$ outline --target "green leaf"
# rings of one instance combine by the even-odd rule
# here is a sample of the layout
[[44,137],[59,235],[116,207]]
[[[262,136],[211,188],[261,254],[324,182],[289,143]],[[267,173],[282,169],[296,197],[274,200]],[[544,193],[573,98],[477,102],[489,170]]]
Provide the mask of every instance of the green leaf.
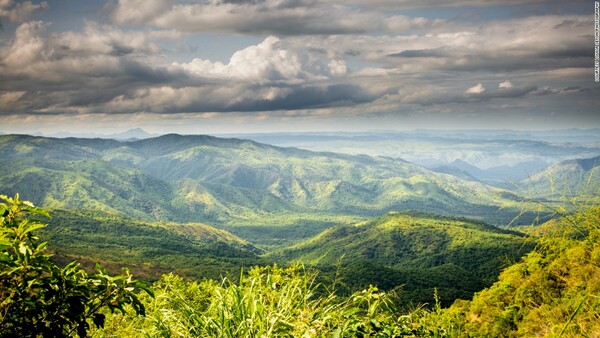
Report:
[[24,235],[36,230],[38,230],[46,227],[46,224],[35,222],[27,222],[23,227],[22,232],[20,232]]
[[6,238],[0,237],[0,250],[3,251],[7,249],[12,247],[13,246],[13,242],[10,240]]
[[146,284],[146,283],[138,281],[135,281],[134,283],[135,287],[139,288],[139,289],[143,290],[149,295],[153,298],[155,297],[154,293],[151,287]]

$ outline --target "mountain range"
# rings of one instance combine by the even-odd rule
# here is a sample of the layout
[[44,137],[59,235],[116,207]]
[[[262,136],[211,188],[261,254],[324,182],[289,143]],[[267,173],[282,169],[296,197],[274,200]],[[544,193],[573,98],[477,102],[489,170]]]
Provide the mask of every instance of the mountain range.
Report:
[[297,223],[298,219],[310,219],[314,214],[347,217],[371,217],[390,211],[417,210],[449,215],[478,217],[494,224],[505,224],[518,213],[514,199],[506,197],[506,192],[475,181],[468,181],[449,174],[438,173],[400,159],[307,151],[294,148],[282,148],[240,139],[225,139],[208,136],[184,136],[172,134],[149,139],[133,141],[70,138],[59,139],[18,135],[0,136],[0,155],[4,160],[0,170],[0,184],[7,195],[17,192],[34,203],[53,208],[93,209],[109,212],[118,212],[144,220],[166,220],[184,222],[204,222],[214,225],[281,225]]
[[[53,245],[57,260],[78,260],[85,264],[100,260],[109,267],[133,266],[135,273],[151,279],[172,270],[184,276],[217,278],[229,274],[235,276],[242,265],[301,262],[317,267],[328,277],[342,276],[349,291],[375,284],[387,290],[404,284],[404,301],[417,303],[430,302],[436,287],[445,302],[467,297],[492,283],[502,267],[530,250],[536,244],[518,232],[500,229],[490,224],[506,225],[519,216],[514,224],[529,224],[537,214],[524,214],[520,208],[523,199],[516,193],[487,185],[469,174],[440,173],[398,158],[318,152],[273,146],[248,140],[171,134],[140,140],[127,140],[35,137],[24,135],[0,135],[0,186],[3,194],[21,193],[22,198],[50,209],[54,217],[45,233]],[[570,186],[597,181],[598,158],[563,162],[551,168],[553,177],[566,177]],[[548,177],[548,170],[532,176],[541,185]],[[546,199],[554,195],[538,194]]]

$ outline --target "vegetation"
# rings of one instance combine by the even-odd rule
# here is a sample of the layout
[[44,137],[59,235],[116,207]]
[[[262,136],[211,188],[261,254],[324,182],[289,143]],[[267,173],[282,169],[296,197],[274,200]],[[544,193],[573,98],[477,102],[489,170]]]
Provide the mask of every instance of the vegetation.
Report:
[[[129,268],[135,275],[150,281],[158,280],[162,274],[173,273],[187,278],[220,280],[223,276],[236,281],[243,266],[267,265],[275,263],[286,265],[296,262],[302,262],[320,271],[319,281],[325,283],[336,278],[346,281],[335,290],[339,294],[348,294],[375,285],[382,290],[392,290],[402,285],[403,291],[398,298],[405,303],[432,303],[433,291],[437,287],[443,305],[449,305],[457,298],[470,298],[473,294],[495,281],[500,269],[529,251],[535,245],[521,234],[499,229],[473,220],[452,218],[420,213],[392,213],[373,220],[350,226],[334,226],[313,238],[276,251],[266,252],[227,232],[201,224],[180,224],[161,222],[146,222],[93,211],[80,211],[54,210],[49,226],[40,233],[53,244],[54,262],[63,265],[76,258],[87,270],[93,270],[95,262],[102,261],[108,271],[116,273],[123,267]],[[270,239],[279,229],[284,237],[289,227],[262,227],[263,236]],[[299,227],[296,231],[308,231],[308,227]]]
[[53,244],[52,249],[56,255],[52,259],[60,265],[76,258],[86,269],[92,269],[96,261],[102,261],[109,272],[117,272],[123,267],[129,268],[135,275],[150,281],[157,280],[162,274],[172,272],[190,278],[204,278],[219,279],[226,275],[239,276],[240,267],[264,264],[258,256],[262,251],[245,241],[223,230],[219,230],[206,225],[197,223],[179,224],[164,222],[147,222],[124,217],[118,214],[110,214],[93,211],[52,210],[53,218],[47,227],[40,232]]
[[527,196],[549,198],[555,199],[564,196],[574,197],[583,194],[587,194],[600,190],[600,155],[592,158],[564,161],[552,166],[545,170],[537,173],[522,181],[521,184],[524,188],[522,193]]
[[[220,283],[210,279],[188,280],[173,274],[166,274],[153,284],[153,291],[128,275],[111,278],[100,266],[97,273],[89,274],[73,263],[61,269],[50,260],[50,255],[45,252],[46,243],[41,243],[32,233],[46,226],[35,216],[50,217],[45,211],[19,199],[1,196],[6,203],[0,204],[2,219],[0,292],[2,296],[0,330],[3,336],[67,336],[92,334],[96,337],[215,337],[297,337],[392,337],[411,336],[452,337],[527,336],[594,336],[600,334],[600,207],[592,206],[579,213],[548,222],[535,231],[542,234],[535,249],[518,262],[505,269],[493,285],[476,294],[471,301],[457,300],[450,308],[443,309],[436,289],[432,289],[433,301],[431,306],[407,306],[402,297],[403,290],[382,291],[373,286],[345,295],[338,290],[346,288],[340,272],[327,276],[298,265],[290,267],[269,266],[252,268],[235,280],[225,277]],[[425,235],[438,224],[447,231],[488,231],[496,241],[516,234],[468,220],[410,213],[389,215],[356,227],[367,229],[414,227],[415,223],[407,224],[407,217],[422,223]],[[447,272],[447,280],[459,275],[445,263],[437,268]],[[458,238],[464,242],[473,239],[470,233]],[[134,292],[136,288],[146,290],[146,294]],[[430,248],[421,248],[435,258]],[[223,237],[235,240],[231,235],[220,233]],[[145,224],[159,231],[165,228]],[[453,241],[440,241],[448,246]]]
[[342,225],[327,229],[315,237],[272,253],[267,256],[282,261],[296,261],[316,266],[327,271],[336,266],[337,271],[346,281],[351,290],[365,288],[373,284],[387,291],[403,284],[402,299],[418,303],[433,302],[433,288],[438,288],[440,298],[448,305],[456,298],[470,298],[474,292],[492,284],[503,267],[517,260],[532,249],[536,243],[520,233],[500,229],[475,220],[446,217],[416,212],[391,213],[373,220],[348,226]]
[[94,139],[57,139],[19,135],[1,135],[0,140],[0,155],[6,161],[0,168],[0,184],[7,193],[20,192],[34,202],[51,208],[86,209],[116,212],[147,221],[164,220],[179,222],[203,222],[217,226],[290,225],[304,220],[315,221],[315,215],[325,218],[372,217],[393,210],[418,210],[440,214],[479,217],[493,224],[505,224],[518,213],[514,201],[504,198],[501,191],[476,182],[463,180],[451,175],[436,173],[419,166],[397,159],[312,152],[298,149],[274,147],[250,141],[199,136],[166,135],[158,138],[129,142]]
[[[2,196],[0,244],[0,336],[93,336],[273,337],[286,336],[325,337],[468,336],[600,336],[600,257],[599,240],[600,208],[584,201],[585,211],[570,213],[578,207],[562,207],[554,200],[559,186],[550,182],[550,193],[527,198],[450,175],[436,173],[400,160],[324,153],[274,147],[243,140],[174,135],[134,142],[121,142],[106,140],[56,139],[9,135],[0,137],[0,187],[14,193],[21,189],[36,202],[51,206],[53,218],[30,203]],[[573,161],[556,166],[553,175],[564,171],[565,186],[579,187],[587,173],[586,188],[597,184],[597,164],[589,161]],[[490,224],[540,223],[549,215],[563,217],[534,228],[498,228]],[[136,275],[153,284],[154,292],[125,272],[124,277],[108,275],[129,266]],[[548,209],[532,213],[518,209],[533,205]],[[40,242],[34,233],[44,236],[51,245]],[[106,270],[95,263],[101,261]]]
[[445,319],[454,324],[456,334],[460,333],[475,337],[504,336],[541,336],[548,337],[571,336],[593,337],[600,335],[600,207],[594,206],[580,213],[547,223],[543,226],[549,230],[541,240],[537,249],[529,254],[521,261],[504,270],[495,284],[477,294],[472,301],[458,301],[444,313]]
[[110,324],[95,334],[101,337],[123,336],[202,337],[250,337],[254,336],[275,337],[287,336],[320,337],[396,337],[404,336],[431,337],[512,337],[531,336],[558,337],[562,336],[577,337],[598,336],[600,330],[600,207],[592,207],[585,211],[544,225],[553,230],[545,234],[537,248],[517,263],[504,270],[497,281],[491,287],[480,292],[470,301],[460,300],[444,310],[436,300],[433,307],[401,308],[397,306],[399,299],[395,292],[384,293],[373,287],[354,293],[348,297],[337,296],[332,290],[339,286],[336,281],[317,285],[314,273],[297,266],[292,268],[267,267],[253,269],[237,283],[230,283],[227,279],[220,284],[212,281],[190,282],[173,275],[166,275],[155,284],[157,295],[156,299],[144,298],[149,310],[147,318],[117,315],[112,317]]
[[94,335],[100,337],[110,337],[114,335],[132,337],[154,336],[159,337],[331,337],[395,337],[425,334],[424,328],[414,328],[414,320],[411,314],[401,315],[394,302],[394,293],[384,293],[373,287],[355,293],[349,297],[340,298],[315,282],[315,274],[298,266],[288,268],[272,267],[253,268],[235,284],[225,280],[220,284],[211,281],[197,282],[187,282],[176,276],[166,275],[155,284],[156,298],[148,302],[148,314],[146,318],[133,318],[125,316],[112,317],[113,321]]
[[123,276],[112,277],[98,264],[96,273],[90,275],[80,268],[77,262],[73,262],[61,269],[50,260],[51,255],[47,253],[46,242],[40,242],[33,232],[46,226],[34,216],[50,217],[45,210],[34,207],[31,203],[20,201],[17,194],[13,199],[1,194],[0,214],[0,337],[67,337],[76,334],[84,338],[92,325],[99,327],[104,326],[106,315],[100,311],[106,308],[112,313],[117,310],[124,314],[126,304],[137,314],[145,314],[145,308],[135,293],[136,289],[142,289],[152,295],[151,291],[144,283],[134,280],[128,272]]

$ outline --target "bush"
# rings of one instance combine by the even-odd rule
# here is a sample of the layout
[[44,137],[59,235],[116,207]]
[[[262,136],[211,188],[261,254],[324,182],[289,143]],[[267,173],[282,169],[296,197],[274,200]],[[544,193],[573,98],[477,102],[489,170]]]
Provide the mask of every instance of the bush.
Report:
[[1,194],[0,199],[6,203],[0,203],[0,337],[68,337],[76,334],[81,337],[86,337],[91,326],[103,327],[105,320],[105,315],[101,310],[125,312],[125,305],[130,304],[135,313],[141,315],[145,314],[144,305],[137,299],[136,290],[142,289],[151,294],[153,293],[144,283],[134,280],[127,270],[123,276],[111,277],[100,265],[96,265],[97,273],[89,274],[80,268],[78,262],[72,262],[62,269],[53,263],[47,249],[47,243],[39,241],[34,232],[47,226],[40,218],[50,218],[49,214],[43,209],[35,207],[29,202],[19,200],[18,193],[13,199]]

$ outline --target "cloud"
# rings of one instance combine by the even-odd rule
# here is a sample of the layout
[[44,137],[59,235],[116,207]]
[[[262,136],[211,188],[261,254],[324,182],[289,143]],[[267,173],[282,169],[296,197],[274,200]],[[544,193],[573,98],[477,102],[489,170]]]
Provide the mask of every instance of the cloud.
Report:
[[[473,7],[490,7],[513,6],[527,5],[529,6],[537,4],[545,5],[554,4],[562,4],[565,2],[561,0],[458,0],[460,1],[452,0],[372,0],[368,2],[375,6],[380,6],[389,9],[391,8],[400,9],[431,8],[436,7],[464,7],[468,8]],[[337,0],[338,3],[345,3],[364,4],[364,2],[356,0]],[[586,3],[586,0],[572,0],[571,3]]]
[[21,24],[16,30],[13,42],[0,50],[1,61],[0,66],[0,112],[7,113],[128,113],[143,112],[152,113],[260,111],[290,110],[353,105],[374,101],[380,94],[344,80],[348,70],[344,60],[323,50],[306,50],[272,36],[255,45],[249,46],[234,53],[227,64],[200,59],[167,65],[153,65],[153,61],[160,60],[162,49],[154,40],[170,35],[152,31],[123,31],[111,26],[103,26],[89,22],[81,32],[48,33],[44,22],[35,21]]
[[531,16],[515,19],[491,21],[480,27],[467,24],[450,28],[444,32],[437,32],[414,37],[389,38],[386,45],[378,42],[379,49],[383,54],[371,54],[372,60],[388,63],[395,66],[399,66],[411,63],[415,71],[438,69],[465,72],[477,71],[508,72],[527,69],[536,70],[579,67],[589,67],[589,63],[593,56],[589,46],[589,27],[593,25],[593,18],[588,16],[566,15],[549,15],[545,16]]
[[502,81],[504,82],[499,83],[498,88],[501,89],[508,89],[513,88],[513,84],[508,80]]
[[22,22],[26,20],[31,14],[35,12],[44,10],[48,8],[47,2],[43,1],[38,4],[35,4],[30,1],[0,0],[0,18],[8,18],[9,21],[14,22]]
[[420,90],[416,90],[412,93],[402,96],[402,102],[409,104],[418,104],[423,105],[461,103],[473,103],[499,99],[513,99],[523,97],[529,94],[534,94],[538,95],[538,87],[534,85],[528,85],[520,87],[513,86],[509,88],[502,88],[487,90],[482,83],[478,84],[469,88],[463,93],[458,93],[451,91],[441,91],[437,90],[433,87],[424,88]]
[[17,92],[25,92],[9,110],[8,106],[4,112],[32,111],[50,107],[66,107],[73,104],[95,104],[112,99],[115,95],[143,85],[171,82],[175,79],[186,80],[186,74],[177,70],[149,65],[148,61],[154,57],[160,57],[161,48],[153,42],[153,38],[165,38],[162,34],[131,32],[125,32],[116,28],[89,23],[79,32],[47,33],[47,23],[39,21],[30,21],[16,27],[14,38],[9,45],[0,47],[0,93]]
[[200,59],[195,59],[188,63],[174,63],[174,66],[182,69],[192,74],[203,77],[211,77],[255,83],[300,83],[311,81],[325,80],[332,77],[342,76],[346,74],[348,70],[344,60],[333,55],[325,55],[304,50],[297,49],[292,45],[270,35],[262,42],[256,45],[250,46],[234,53],[227,64]]
[[110,8],[114,22],[121,24],[146,24],[164,28],[172,28],[187,32],[223,32],[249,35],[270,34],[281,36],[319,34],[350,34],[385,31],[402,31],[414,28],[430,27],[439,23],[421,17],[413,18],[407,16],[391,14],[382,10],[373,10],[346,5],[342,2],[337,4],[326,1],[314,0],[227,0],[211,0],[194,3],[180,3],[168,0],[153,0],[149,1],[133,0],[122,0]]
[[[492,14],[485,6],[524,5],[521,0],[483,0],[450,2],[373,0],[368,2],[337,0],[216,0],[190,1],[151,0],[115,0],[106,4],[103,24],[79,19],[63,24],[50,23],[54,11],[48,11],[47,22],[31,21],[12,24],[0,40],[0,114],[182,114],[231,115],[264,116],[285,115],[378,116],[400,114],[482,110],[487,109],[555,109],[557,101],[575,97],[590,105],[589,68],[591,60],[589,27],[594,23],[588,15],[522,13],[516,17]],[[451,18],[433,5],[449,7],[461,4],[494,20],[460,20]],[[21,2],[0,0],[3,10],[16,10]],[[211,50],[221,46],[233,49],[228,58]],[[415,12],[397,10],[420,7],[424,9],[418,13],[427,17],[400,15]],[[81,28],[60,32],[61,27],[82,24]],[[255,41],[259,42],[233,48],[243,41]],[[198,46],[181,52],[183,45]]]
[[467,89],[466,92],[468,94],[480,94],[484,92],[485,91],[485,87],[480,83],[478,83],[478,84],[474,86]]

